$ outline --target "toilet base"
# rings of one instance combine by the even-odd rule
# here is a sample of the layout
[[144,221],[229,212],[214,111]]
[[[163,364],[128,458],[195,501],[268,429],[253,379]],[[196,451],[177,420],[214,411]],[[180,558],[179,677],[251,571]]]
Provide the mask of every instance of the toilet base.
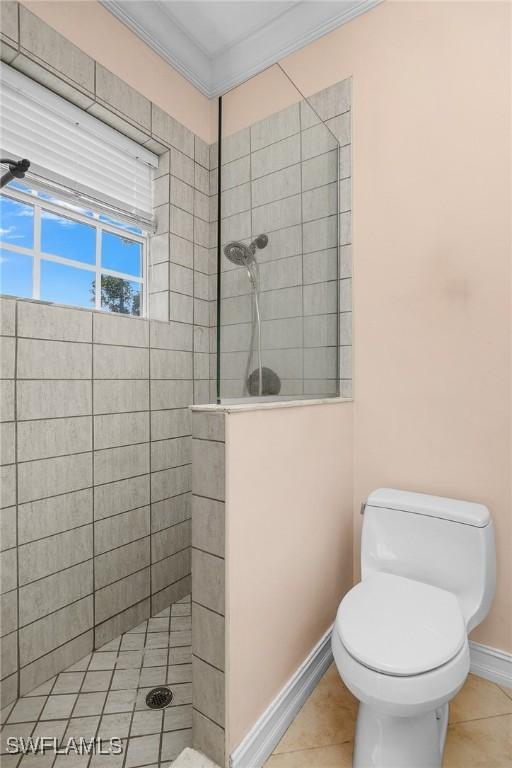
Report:
[[448,703],[438,709],[427,713],[412,717],[396,717],[383,714],[360,702],[356,726],[353,760],[353,768],[441,768],[448,721]]

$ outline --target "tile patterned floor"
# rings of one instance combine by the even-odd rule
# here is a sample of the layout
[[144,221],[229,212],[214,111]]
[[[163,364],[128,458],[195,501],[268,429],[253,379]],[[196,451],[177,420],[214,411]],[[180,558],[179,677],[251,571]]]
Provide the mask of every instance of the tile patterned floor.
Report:
[[[1,768],[100,768],[136,768],[141,765],[156,768],[161,764],[169,765],[191,741],[192,712],[191,629],[191,605],[189,596],[99,649],[3,710],[1,714],[0,753]],[[117,737],[123,739],[123,753],[118,756],[86,756],[45,754],[19,756],[6,753],[8,736],[23,737],[57,737],[61,745],[70,738]],[[144,701],[150,688],[167,683],[173,692],[172,705],[163,710],[149,710]]]
[[[335,665],[331,666],[281,740],[274,753],[267,762],[265,768],[351,768],[354,729],[357,711],[357,702],[341,681]],[[443,768],[512,768],[512,689],[506,689],[470,674],[464,687],[453,701],[450,710],[450,719]]]

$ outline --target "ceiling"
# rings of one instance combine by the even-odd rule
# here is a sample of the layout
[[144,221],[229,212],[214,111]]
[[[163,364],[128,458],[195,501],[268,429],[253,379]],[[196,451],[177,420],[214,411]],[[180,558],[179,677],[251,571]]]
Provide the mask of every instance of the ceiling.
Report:
[[383,0],[101,0],[103,5],[208,97],[220,95],[271,65],[280,59],[373,7]]

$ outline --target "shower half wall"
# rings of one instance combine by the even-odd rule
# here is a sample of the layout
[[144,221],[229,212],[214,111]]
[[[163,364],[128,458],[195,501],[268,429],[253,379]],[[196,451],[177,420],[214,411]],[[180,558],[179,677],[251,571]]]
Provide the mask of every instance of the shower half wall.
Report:
[[[351,396],[352,307],[351,295],[351,82],[348,78],[305,100],[297,93],[295,103],[229,135],[224,135],[221,144],[221,224],[219,341],[220,389],[218,395],[221,400],[258,394],[258,335],[254,287],[246,266],[226,258],[226,247],[235,240],[247,246],[262,234],[269,236],[267,246],[253,248],[258,274],[258,306],[261,316],[261,354],[263,367],[277,373],[281,388],[263,389],[262,395],[293,397]],[[233,107],[229,94],[223,98],[226,123],[233,124]],[[245,377],[248,355],[252,345],[248,372],[253,373],[253,387],[247,388]],[[288,82],[288,97],[295,90]]]

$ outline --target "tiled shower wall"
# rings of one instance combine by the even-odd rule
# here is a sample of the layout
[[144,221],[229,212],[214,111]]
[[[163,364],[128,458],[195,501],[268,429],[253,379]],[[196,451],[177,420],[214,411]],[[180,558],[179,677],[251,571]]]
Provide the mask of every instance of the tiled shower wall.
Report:
[[[260,265],[263,363],[277,372],[281,379],[283,395],[327,395],[336,393],[339,377],[341,395],[351,396],[351,362],[352,327],[351,298],[351,123],[351,80],[345,80],[224,139],[222,145],[222,245],[234,239],[248,243],[261,232],[269,235],[269,245],[255,254]],[[221,383],[223,397],[239,397],[245,394],[243,380],[251,334],[252,296],[246,269],[234,266],[223,256],[221,287],[222,302]],[[254,355],[251,370],[257,365]]]
[[155,175],[154,200],[157,228],[150,251],[150,317],[194,326],[193,348],[194,356],[194,402],[208,402],[210,395],[210,329],[214,315],[209,304],[212,275],[216,268],[216,256],[212,257],[210,231],[210,153],[210,147],[172,117],[75,46],[25,7],[12,0],[4,0],[0,5],[1,32],[0,37],[2,60],[90,113],[160,156],[159,168]]
[[218,237],[218,142],[210,145],[210,226],[209,269],[209,373],[210,386],[208,402],[214,403],[217,399],[217,291],[217,283],[218,253],[217,249]]
[[151,239],[150,314],[152,318],[169,321],[186,333],[193,326],[193,357],[194,403],[210,402],[210,327],[212,319],[210,304],[210,286],[217,263],[210,250],[210,174],[209,167],[210,147],[190,133],[189,156],[173,148],[161,156],[154,186],[154,202],[157,228],[155,236]]
[[1,594],[2,706],[85,654],[190,591],[190,433],[188,405],[209,400],[210,314],[209,147],[182,125],[72,44],[23,6],[9,0],[1,3],[1,59],[160,155],[153,193],[157,231],[151,239],[149,274],[149,321],[27,301],[2,300],[1,401],[2,409],[0,590]]
[[2,688],[5,701],[16,697],[18,686],[22,694],[107,641],[190,592],[190,529],[191,449],[189,405],[193,396],[192,325],[187,338],[175,324],[124,317],[21,300],[2,299],[1,353],[2,369],[2,494],[1,498]]
[[192,419],[192,601],[193,634],[192,639],[193,717],[193,745],[210,757],[219,767],[227,763],[226,741],[225,628],[225,449],[225,413],[193,411]]

